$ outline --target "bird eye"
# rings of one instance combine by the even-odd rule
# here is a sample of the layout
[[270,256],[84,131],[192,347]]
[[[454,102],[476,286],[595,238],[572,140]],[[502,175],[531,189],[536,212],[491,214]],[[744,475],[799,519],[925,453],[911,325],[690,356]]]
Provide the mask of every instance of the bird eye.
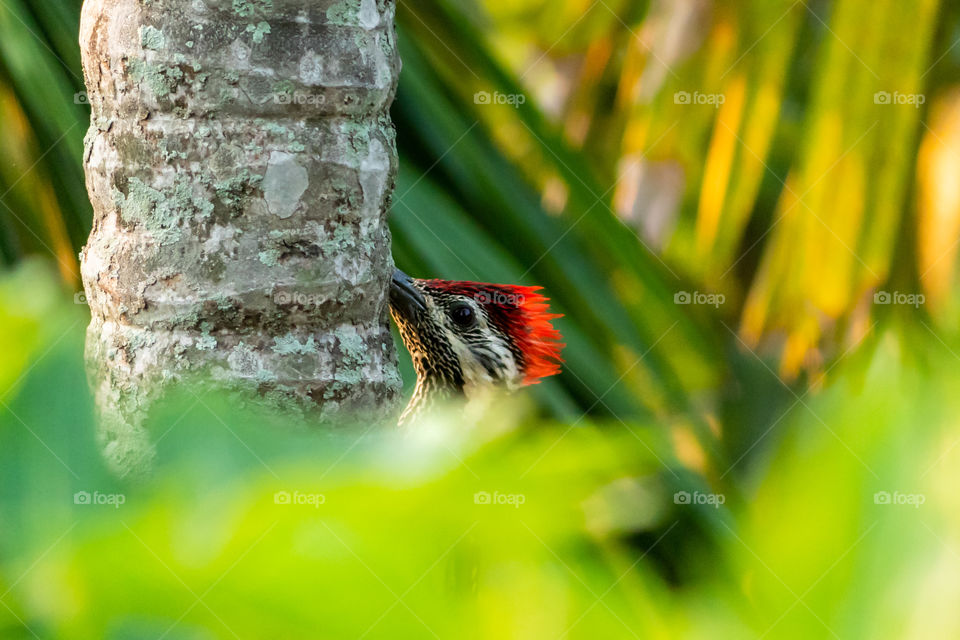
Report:
[[475,324],[476,318],[474,311],[470,305],[463,304],[452,308],[449,314],[454,323],[462,328],[468,328]]

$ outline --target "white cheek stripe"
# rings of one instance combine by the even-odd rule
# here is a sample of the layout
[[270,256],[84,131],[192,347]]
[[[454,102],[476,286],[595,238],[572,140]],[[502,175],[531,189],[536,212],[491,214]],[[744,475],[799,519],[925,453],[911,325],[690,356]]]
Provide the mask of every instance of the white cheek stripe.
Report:
[[[444,332],[460,363],[464,381],[464,393],[469,398],[475,395],[478,390],[486,389],[497,380],[492,377],[484,366],[475,356],[467,344],[455,333],[445,327]],[[510,390],[519,386],[520,373],[513,354],[500,337],[488,331],[485,336],[491,341],[485,346],[495,354],[497,361],[505,364],[504,377],[503,381]]]
[[458,359],[464,380],[464,392],[469,398],[478,387],[488,386],[494,381],[486,370],[474,357],[468,346],[452,331],[445,327],[444,332]]

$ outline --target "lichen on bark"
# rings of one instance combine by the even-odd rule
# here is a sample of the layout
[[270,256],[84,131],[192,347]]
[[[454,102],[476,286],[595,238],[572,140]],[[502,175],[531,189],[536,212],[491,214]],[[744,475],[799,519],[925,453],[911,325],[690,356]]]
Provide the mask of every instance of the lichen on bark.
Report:
[[150,439],[141,426],[145,411],[170,383],[200,372],[224,388],[249,390],[330,425],[359,411],[373,418],[393,412],[400,383],[387,316],[386,288],[392,264],[386,214],[397,164],[394,129],[388,115],[399,71],[392,0],[86,0],[82,13],[81,46],[92,117],[84,155],[88,191],[95,210],[93,230],[80,258],[91,318],[87,341],[88,367],[102,420],[102,438],[109,457],[121,472],[142,465],[150,456]]

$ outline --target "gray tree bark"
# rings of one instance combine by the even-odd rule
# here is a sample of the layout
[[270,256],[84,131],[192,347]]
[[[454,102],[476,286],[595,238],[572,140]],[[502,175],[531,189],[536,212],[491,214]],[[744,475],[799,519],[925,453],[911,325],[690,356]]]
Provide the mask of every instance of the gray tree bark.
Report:
[[386,215],[397,163],[394,129],[388,115],[399,71],[392,0],[85,0],[79,37],[92,115],[84,156],[88,191],[95,211],[92,234],[81,256],[83,278],[92,318],[87,337],[88,367],[103,426],[101,436],[109,459],[122,471],[141,466],[152,453],[142,426],[144,412],[169,382],[202,372],[222,387],[258,392],[258,397],[333,424],[357,411],[378,417],[394,410],[400,383],[387,315],[387,290],[392,264]]

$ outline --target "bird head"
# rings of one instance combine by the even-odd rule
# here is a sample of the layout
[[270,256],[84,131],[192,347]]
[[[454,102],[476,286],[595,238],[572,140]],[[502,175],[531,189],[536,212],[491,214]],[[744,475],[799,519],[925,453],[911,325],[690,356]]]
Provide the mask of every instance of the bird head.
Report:
[[548,299],[538,293],[539,287],[428,279],[415,279],[395,269],[390,288],[390,310],[417,370],[418,386],[425,385],[469,394],[472,389],[495,385],[511,389],[539,382],[541,378],[560,373],[561,335],[550,322],[561,315],[549,313]]

